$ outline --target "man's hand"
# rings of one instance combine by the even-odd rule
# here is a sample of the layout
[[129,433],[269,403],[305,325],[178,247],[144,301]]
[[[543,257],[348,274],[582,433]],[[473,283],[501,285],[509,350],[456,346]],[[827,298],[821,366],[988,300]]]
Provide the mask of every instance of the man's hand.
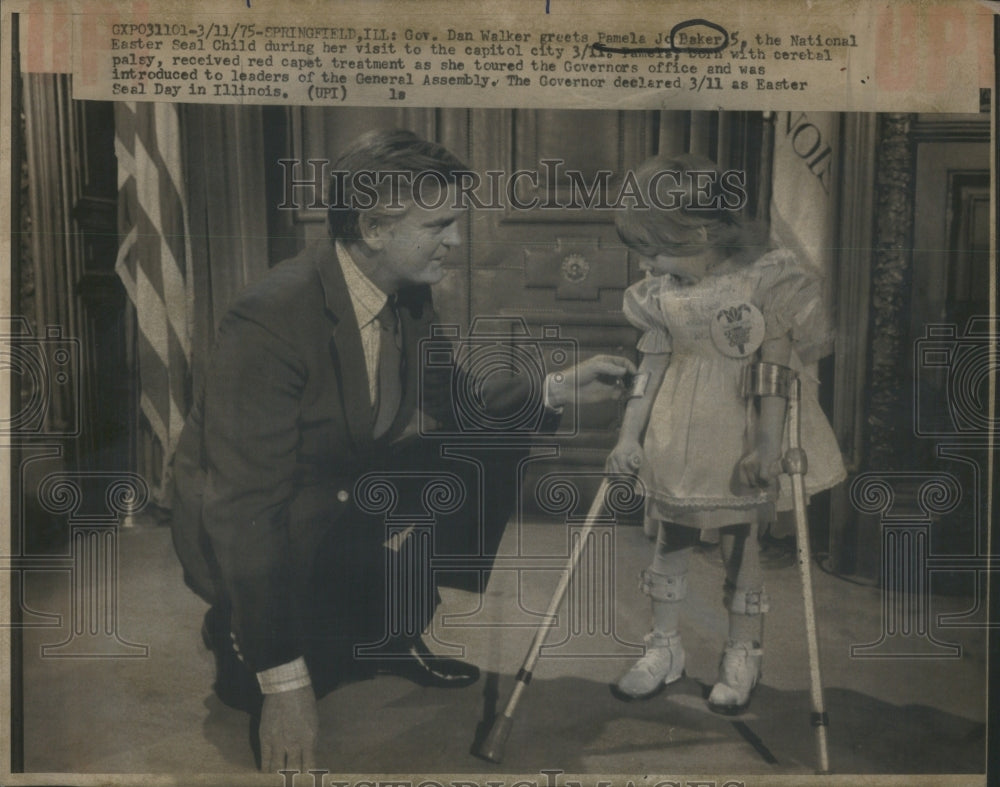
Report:
[[261,771],[273,773],[286,768],[306,772],[315,766],[315,745],[319,726],[316,702],[312,686],[307,686],[299,689],[264,695],[260,725]]
[[619,440],[606,461],[606,471],[610,474],[617,474],[630,475],[635,473],[641,466],[643,459],[643,449],[637,440],[623,437]]
[[559,408],[567,404],[586,404],[618,399],[623,393],[622,378],[627,374],[636,374],[636,367],[631,361],[623,357],[608,355],[597,355],[572,367],[564,372],[549,375],[549,403],[552,407]]

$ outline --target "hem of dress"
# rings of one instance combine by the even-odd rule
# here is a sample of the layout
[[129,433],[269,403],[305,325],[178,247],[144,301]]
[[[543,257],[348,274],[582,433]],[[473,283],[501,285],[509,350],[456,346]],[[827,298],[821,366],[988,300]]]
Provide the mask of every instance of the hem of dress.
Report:
[[765,493],[752,497],[687,498],[678,498],[653,492],[646,491],[647,499],[659,505],[689,512],[701,510],[732,509],[749,509],[775,502],[777,495]]
[[768,502],[755,506],[740,508],[683,509],[677,508],[665,509],[658,506],[654,500],[647,504],[645,532],[652,537],[656,535],[652,523],[658,522],[668,522],[675,525],[705,531],[709,531],[733,525],[755,523],[759,524],[774,517],[774,506]]

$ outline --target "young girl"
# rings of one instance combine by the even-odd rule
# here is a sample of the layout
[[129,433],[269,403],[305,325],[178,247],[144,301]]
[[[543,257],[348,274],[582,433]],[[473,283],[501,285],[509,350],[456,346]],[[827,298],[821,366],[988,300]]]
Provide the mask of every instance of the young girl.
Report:
[[[617,683],[615,694],[624,699],[645,699],[682,677],[686,660],[678,628],[680,606],[687,593],[688,561],[702,529],[717,529],[726,577],[723,596],[730,624],[717,680],[708,699],[711,710],[732,715],[745,710],[761,673],[764,613],[769,611],[758,558],[758,523],[770,521],[779,493],[786,401],[778,396],[743,399],[740,382],[745,367],[760,360],[798,369],[823,355],[829,344],[819,279],[786,250],[763,252],[760,229],[740,219],[735,192],[712,161],[687,154],[676,159],[650,159],[636,171],[641,193],[650,195],[650,204],[623,208],[615,218],[620,237],[638,257],[647,277],[626,290],[623,309],[628,320],[643,332],[638,344],[641,357],[640,374],[649,374],[644,395],[628,401],[619,440],[606,462],[609,473],[638,473],[646,498],[647,534],[657,539],[652,564],[641,573],[640,589],[652,599],[653,626],[646,638],[646,653]],[[845,477],[839,448],[812,390],[802,402],[803,446],[808,456],[807,491],[812,492],[834,485]]]

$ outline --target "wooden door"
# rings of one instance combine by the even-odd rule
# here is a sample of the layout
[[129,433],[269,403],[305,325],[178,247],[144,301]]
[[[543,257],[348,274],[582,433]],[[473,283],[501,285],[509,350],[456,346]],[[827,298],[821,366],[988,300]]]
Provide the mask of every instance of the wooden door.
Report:
[[[990,198],[989,121],[979,115],[920,116],[914,126],[916,153],[912,303],[908,346],[914,347],[908,379],[916,381],[918,405],[915,424],[921,434],[944,436],[971,429],[968,416],[989,399],[986,376],[971,375],[962,381],[971,387],[960,394],[953,387],[964,366],[956,361],[942,363],[922,346],[965,348],[985,343],[995,325],[989,320],[991,260],[989,245]],[[934,463],[933,444],[925,443],[926,462]],[[984,411],[971,416],[972,422],[985,417]],[[954,359],[966,357],[960,352],[956,352]]]

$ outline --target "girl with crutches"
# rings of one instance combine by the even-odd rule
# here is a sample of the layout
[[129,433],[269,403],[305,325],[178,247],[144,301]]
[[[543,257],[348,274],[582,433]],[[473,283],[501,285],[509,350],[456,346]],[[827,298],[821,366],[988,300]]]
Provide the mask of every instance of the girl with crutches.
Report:
[[[640,198],[619,210],[615,218],[620,237],[638,257],[646,278],[626,290],[623,309],[627,319],[642,332],[638,346],[646,386],[636,385],[626,408],[619,440],[606,462],[609,473],[637,473],[646,497],[647,535],[656,540],[652,563],[641,574],[641,591],[651,598],[653,625],[646,637],[646,653],[616,682],[615,695],[626,700],[649,698],[682,677],[686,661],[679,628],[691,553],[704,529],[717,529],[725,570],[724,601],[730,619],[717,680],[707,701],[711,710],[729,715],[744,712],[762,672],[764,616],[769,608],[758,557],[758,526],[772,516],[780,495],[786,400],[777,396],[746,397],[741,386],[747,367],[760,361],[800,370],[830,349],[819,276],[785,250],[764,251],[761,229],[740,217],[739,182],[707,159],[688,155],[647,160],[636,172]],[[809,458],[808,493],[836,485],[846,475],[836,440],[810,386],[801,404],[803,443]]]

